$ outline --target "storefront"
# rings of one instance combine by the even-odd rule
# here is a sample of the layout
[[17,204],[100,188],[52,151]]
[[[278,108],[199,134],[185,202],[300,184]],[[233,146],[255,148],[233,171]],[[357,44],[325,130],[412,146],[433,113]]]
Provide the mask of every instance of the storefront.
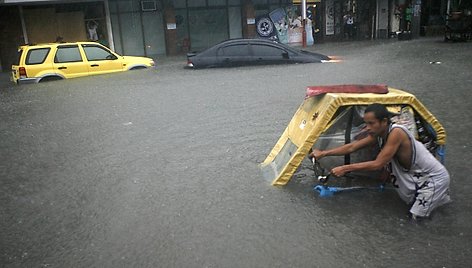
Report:
[[120,54],[142,56],[155,57],[158,55],[166,54],[166,40],[164,23],[163,6],[162,1],[142,1],[120,0],[108,0],[103,3],[108,4],[112,37],[108,41],[113,44],[114,50]]
[[377,7],[378,1],[374,0],[349,0],[345,1],[329,0],[325,0],[326,35],[329,39],[344,40],[350,40],[371,39],[376,38],[377,24]]
[[[386,33],[388,28],[388,0],[324,0],[320,1],[312,0],[307,0],[307,17],[312,25],[315,43],[319,40],[332,41],[369,39],[387,37]],[[301,4],[301,0],[294,0],[293,3],[299,7]]]
[[105,0],[77,0],[65,1],[31,0],[27,1],[15,0],[0,0],[0,14],[5,14],[0,22],[0,39],[0,61],[7,70],[18,46],[25,43],[37,43],[63,41],[74,41],[93,40],[104,44],[121,54],[155,57],[159,55],[184,53],[190,50],[201,50],[219,42],[230,38],[255,37],[255,16],[260,13],[269,12],[274,9],[291,5],[291,0]]
[[173,0],[173,7],[176,19],[177,41],[177,52],[184,52],[190,50],[200,50],[227,39],[247,37],[254,37],[254,32],[248,31],[247,27],[254,26],[254,19],[260,14],[264,14],[280,7],[284,7],[291,4],[291,0],[254,0],[250,1],[232,0],[194,0],[190,1],[182,0]]
[[[121,54],[154,57],[161,55],[171,55],[202,50],[224,40],[232,38],[250,38],[258,36],[257,29],[258,19],[265,16],[277,20],[280,24],[273,23],[274,30],[292,32],[283,38],[292,40],[278,40],[289,42],[299,39],[300,19],[302,0],[69,0],[31,0],[27,1],[15,0],[0,0],[0,30],[0,62],[7,71],[18,46],[24,43],[39,43],[44,42],[93,40],[104,44]],[[311,44],[323,41],[328,41],[388,38],[390,33],[411,28],[420,14],[420,0],[306,0],[307,28]],[[352,26],[346,26],[347,22],[352,22]],[[410,17],[407,12],[412,12]]]
[[117,52],[129,55],[139,54],[153,57],[160,54],[178,54],[190,51],[200,51],[226,39],[248,37],[255,37],[253,32],[248,31],[255,16],[260,13],[269,12],[270,10],[291,5],[291,0],[254,0],[250,1],[240,0],[188,0],[156,1],[108,0],[113,31],[113,41]]
[[113,48],[113,37],[108,9],[108,1],[48,1],[34,0],[30,1],[12,0],[2,0],[0,3],[0,14],[2,19],[0,21],[0,61],[2,64],[2,70],[9,70],[12,62],[16,56],[18,46],[23,44],[57,42],[64,41],[79,41],[90,40],[102,43]]
[[241,5],[239,0],[229,0],[231,1],[221,0],[207,1],[203,0],[191,1],[180,0],[174,1],[173,6],[175,15],[177,36],[176,52],[185,52],[191,50],[201,50],[217,43],[223,40],[242,37],[242,30]]

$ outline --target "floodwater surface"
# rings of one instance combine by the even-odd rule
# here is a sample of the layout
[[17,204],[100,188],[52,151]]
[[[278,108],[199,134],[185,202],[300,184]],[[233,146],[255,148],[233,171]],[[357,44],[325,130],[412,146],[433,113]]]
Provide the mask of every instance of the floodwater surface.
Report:
[[[407,41],[390,40],[383,42],[327,43],[308,48],[313,51],[341,57],[342,63],[324,64],[306,64],[195,70],[184,69],[185,57],[157,58],[158,69],[17,86],[2,81],[0,94],[0,267],[466,267],[472,262],[471,231],[472,214],[470,194],[472,190],[470,157],[472,124],[467,115],[471,108],[472,43],[443,43],[439,37]],[[436,210],[430,220],[412,224],[407,216],[408,208],[393,191],[364,190],[322,198],[311,189],[316,184],[307,161],[286,187],[275,187],[263,178],[259,166],[275,144],[303,99],[306,85],[355,84],[384,84],[414,93],[447,129],[446,165],[451,175],[451,195],[454,202]]]

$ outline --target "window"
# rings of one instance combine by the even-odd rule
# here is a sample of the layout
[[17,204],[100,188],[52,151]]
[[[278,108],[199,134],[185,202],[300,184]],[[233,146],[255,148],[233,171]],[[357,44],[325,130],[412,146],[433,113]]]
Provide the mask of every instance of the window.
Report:
[[140,12],[141,10],[141,6],[139,1],[118,1],[118,10],[121,12]]
[[105,60],[115,60],[117,59],[115,55],[114,55],[109,51],[99,46],[91,45],[83,45],[83,48],[85,52],[88,61]]
[[155,1],[151,1],[147,0],[149,1],[141,1],[142,9],[142,11],[153,11],[157,10],[156,6],[156,2]]
[[13,63],[13,65],[18,65],[16,66],[20,65],[20,60],[23,53],[23,50],[21,49],[19,50],[18,50],[16,55],[15,60]]
[[38,49],[35,49],[29,50],[27,56],[26,60],[26,64],[40,64],[44,62],[50,50],[50,48],[42,48]]
[[249,48],[247,44],[241,44],[237,45],[233,45],[227,46],[222,48],[220,53],[219,54],[222,52],[223,55],[226,56],[250,56]]
[[254,55],[261,56],[278,56],[282,57],[282,54],[286,52],[286,51],[283,50],[272,46],[264,45],[254,45],[253,43],[252,47]]
[[188,7],[205,7],[206,5],[206,1],[204,0],[191,0],[193,1],[188,1],[187,3]]
[[208,6],[225,6],[226,4],[226,0],[208,0]]
[[241,3],[240,0],[228,0],[228,5],[238,6],[242,4]]
[[265,5],[267,4],[267,0],[254,0],[252,1],[254,5]]
[[58,47],[58,49],[56,53],[54,61],[55,63],[76,62],[81,62],[82,58],[80,54],[79,49],[77,45],[73,46],[62,46]]
[[186,0],[173,0],[174,9],[175,8],[186,8]]

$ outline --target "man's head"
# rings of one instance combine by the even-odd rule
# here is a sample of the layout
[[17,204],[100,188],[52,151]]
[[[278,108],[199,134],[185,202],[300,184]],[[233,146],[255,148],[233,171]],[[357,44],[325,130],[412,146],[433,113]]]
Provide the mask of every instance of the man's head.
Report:
[[375,103],[368,106],[367,107],[364,114],[364,121],[366,124],[366,129],[369,133],[369,134],[377,136],[385,134],[391,122],[390,120],[391,114],[383,104]]

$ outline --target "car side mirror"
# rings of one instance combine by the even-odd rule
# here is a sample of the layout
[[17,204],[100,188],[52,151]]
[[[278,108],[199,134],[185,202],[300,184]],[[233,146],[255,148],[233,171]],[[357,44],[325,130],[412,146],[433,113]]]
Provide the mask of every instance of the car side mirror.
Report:
[[283,52],[282,55],[283,59],[289,59],[289,55],[288,52]]
[[106,59],[109,60],[116,60],[117,58],[115,55],[111,54],[107,56]]

